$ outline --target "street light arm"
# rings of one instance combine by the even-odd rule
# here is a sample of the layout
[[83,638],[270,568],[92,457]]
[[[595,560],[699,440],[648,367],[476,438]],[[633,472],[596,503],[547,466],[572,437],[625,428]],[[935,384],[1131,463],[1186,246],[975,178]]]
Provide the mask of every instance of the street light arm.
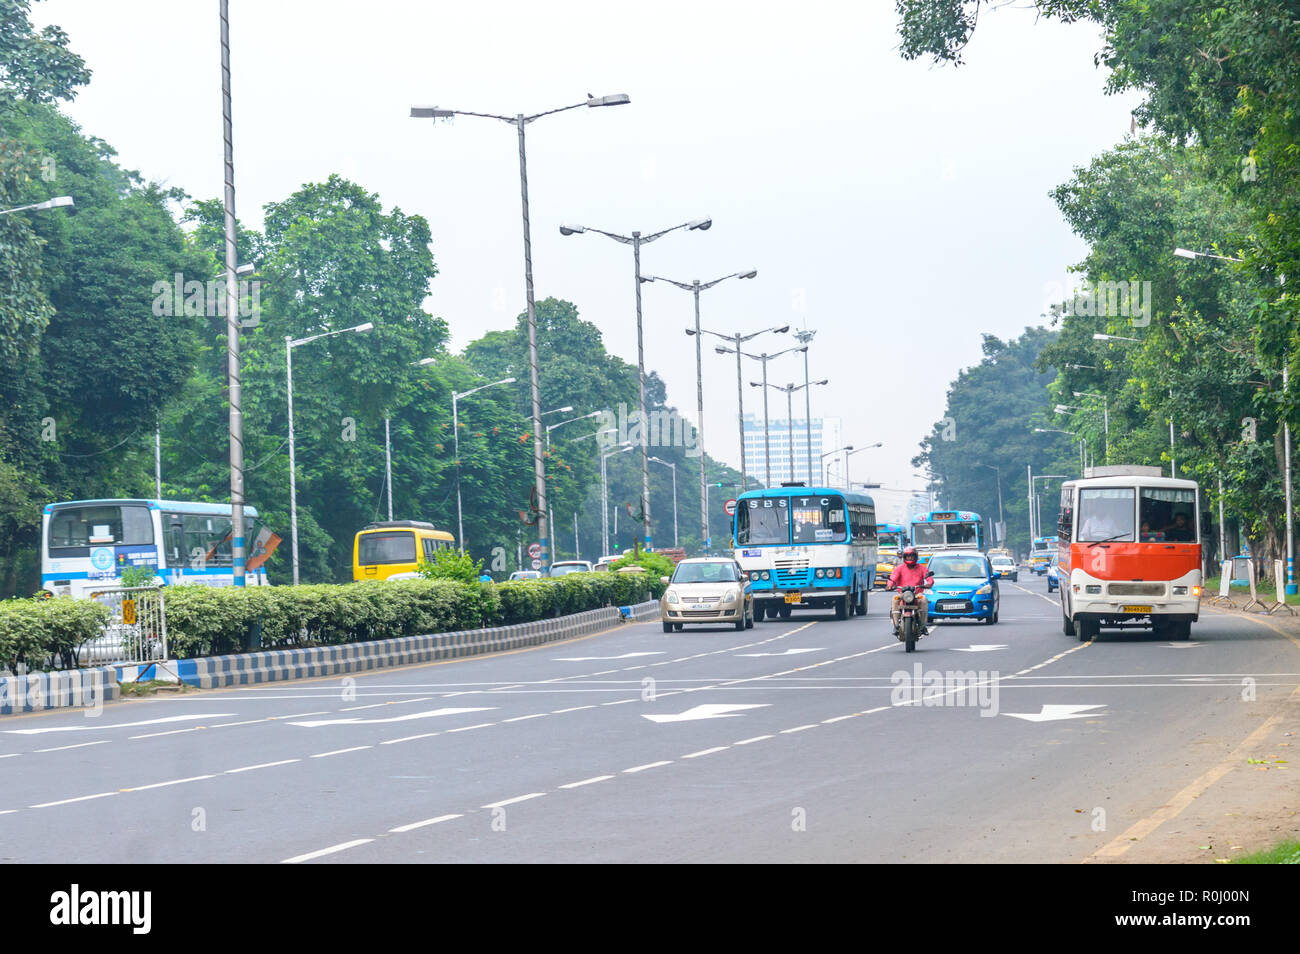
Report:
[[490,387],[504,384],[515,383],[516,379],[512,377],[488,383],[464,392],[453,392],[454,399],[458,401],[473,394]]
[[339,334],[351,332],[364,332],[372,330],[374,326],[370,321],[357,326],[325,332],[299,339],[290,339],[286,336],[290,348],[295,347],[323,338]]

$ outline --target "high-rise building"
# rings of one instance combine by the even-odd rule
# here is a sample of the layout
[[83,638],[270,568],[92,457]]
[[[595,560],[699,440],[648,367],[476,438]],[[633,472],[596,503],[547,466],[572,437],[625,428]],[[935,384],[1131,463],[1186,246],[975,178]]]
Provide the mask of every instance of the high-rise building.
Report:
[[[808,434],[805,418],[796,418],[791,422],[784,419],[769,419],[768,435],[769,445],[766,449],[762,415],[746,414],[744,420],[744,454],[747,473],[761,483],[766,479],[768,460],[770,455],[771,487],[792,480],[808,482],[812,485],[822,484],[821,455],[828,450],[841,447],[841,418],[813,418],[811,432],[811,468],[809,467]],[[792,477],[790,469],[791,442],[793,438],[794,473]],[[830,480],[834,480],[836,469],[832,467]],[[838,467],[842,484],[842,462]],[[831,466],[832,459],[825,461]]]

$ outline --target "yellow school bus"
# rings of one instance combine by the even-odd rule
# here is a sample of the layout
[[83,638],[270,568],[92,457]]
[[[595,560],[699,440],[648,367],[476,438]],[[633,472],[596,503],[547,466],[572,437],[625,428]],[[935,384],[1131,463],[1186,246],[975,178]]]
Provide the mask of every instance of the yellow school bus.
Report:
[[455,548],[455,538],[449,533],[438,530],[430,523],[418,521],[387,521],[368,524],[355,535],[353,557],[353,580],[384,580],[398,575],[414,574],[419,563],[433,561],[436,551]]

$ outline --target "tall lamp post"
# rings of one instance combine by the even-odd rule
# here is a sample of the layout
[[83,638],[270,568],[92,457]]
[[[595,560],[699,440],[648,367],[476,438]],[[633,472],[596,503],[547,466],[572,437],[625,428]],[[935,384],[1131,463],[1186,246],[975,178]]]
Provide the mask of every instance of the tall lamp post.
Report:
[[[1285,528],[1286,536],[1286,575],[1285,594],[1291,595],[1297,594],[1297,586],[1294,573],[1295,551],[1293,513],[1291,450],[1291,434],[1288,418],[1283,414],[1284,486]],[[1204,257],[1243,265],[1244,259],[1204,252],[1198,252],[1176,247],[1173,254],[1179,257],[1193,259]],[[1282,365],[1282,387],[1284,395],[1289,391],[1289,354],[1284,354]]]
[[[764,407],[765,482],[765,486],[771,487],[771,474],[770,441],[768,408],[767,389],[767,365],[769,361],[793,351],[806,350],[806,346],[791,347],[772,354],[766,352],[756,355],[736,349],[739,364],[739,357],[743,356],[762,362],[762,380]],[[732,353],[732,349],[718,347],[714,350],[720,354]]]
[[988,468],[994,470],[997,484],[997,492],[999,511],[999,526],[998,541],[999,545],[1005,542],[1005,528],[1003,512],[1000,477],[1000,469],[994,465],[990,465],[980,462],[975,462],[975,466]]
[[413,107],[410,112],[411,118],[449,119],[457,115],[496,119],[514,125],[517,131],[520,172],[524,249],[526,307],[529,343],[529,360],[534,450],[534,471],[538,505],[538,529],[541,558],[544,563],[549,562],[549,535],[548,506],[542,446],[541,410],[533,276],[532,269],[530,220],[526,165],[525,132],[526,125],[542,117],[581,107],[598,107],[622,105],[631,102],[626,93],[598,97],[589,97],[583,102],[530,115],[520,114],[511,116],[425,107]]
[[[453,415],[453,431],[456,474],[456,486],[458,521],[458,542],[462,553],[468,552],[464,535],[461,486],[461,467],[459,455],[458,432],[458,401],[487,388],[495,386],[514,383],[516,379],[509,377],[474,388],[464,392],[452,391]],[[538,520],[542,519],[540,514]]]
[[796,339],[804,348],[805,391],[806,445],[808,484],[811,488],[813,483],[812,476],[812,437],[808,355],[808,347],[816,334],[815,330],[803,329],[794,333]]
[[652,242],[674,231],[682,229],[705,231],[711,227],[713,221],[708,217],[693,220],[647,235],[635,230],[628,236],[579,225],[566,224],[560,225],[560,233],[565,236],[592,231],[623,244],[631,245],[633,249],[635,277],[635,298],[637,329],[639,401],[639,418],[641,426],[643,518],[643,539],[646,550],[653,550],[651,530],[651,512],[649,496],[648,441],[649,422],[646,403],[641,284],[640,250],[642,245]]
[[846,452],[844,460],[845,462],[845,486],[852,490],[849,474],[849,469],[850,459],[853,454],[868,449],[883,447],[883,442],[878,442],[853,449]]
[[[807,390],[811,384],[820,385],[828,385],[828,379],[797,385],[791,383],[783,386],[766,383],[766,387],[787,394],[787,422],[789,459],[788,464],[789,481],[794,481],[796,477],[794,461],[794,437],[792,411],[792,394],[798,390]],[[764,387],[762,382],[750,382],[751,387]]]
[[842,452],[846,452],[854,450],[853,445],[847,445],[827,452],[820,455],[819,466],[821,470],[821,475],[823,487],[827,484],[828,477],[825,463],[826,457],[831,457]]
[[[1055,428],[1047,428],[1035,427],[1032,432],[1039,433],[1046,433],[1050,432],[1066,434],[1071,437],[1073,442],[1075,435],[1071,431]],[[1081,468],[1079,476],[1083,476],[1085,465],[1085,457],[1084,452],[1085,440],[1079,439],[1081,456],[1080,461]]]
[[745,457],[743,399],[743,383],[741,353],[741,345],[765,333],[786,333],[789,329],[789,325],[772,327],[748,334],[739,333],[728,335],[704,329],[696,330],[686,329],[686,334],[690,336],[711,335],[731,343],[734,347],[730,349],[718,347],[714,350],[720,354],[735,353],[737,369],[738,421],[739,445],[742,481],[741,486],[742,492],[748,488],[748,477]]
[[674,548],[678,546],[677,503],[676,474],[676,464],[653,456],[648,460],[670,467],[672,471],[673,501],[673,522]]
[[[295,586],[299,583],[299,555],[296,498],[296,465],[292,386],[292,349],[319,339],[350,332],[362,333],[373,329],[373,323],[367,322],[357,326],[318,334],[298,339],[285,335],[290,468],[292,580]],[[232,539],[236,538],[237,533],[242,540],[242,526],[234,522],[237,516],[232,509]],[[240,473],[241,501],[238,517],[242,522],[242,448]],[[236,585],[242,585],[242,569],[236,567]]]
[[702,338],[700,322],[700,293],[730,278],[751,279],[757,276],[757,269],[733,273],[703,284],[697,279],[689,284],[657,276],[643,276],[641,282],[664,281],[676,287],[693,293],[695,310],[695,325],[694,330],[697,371],[697,443],[700,448],[699,462],[701,494],[701,514],[702,544],[707,551],[711,546],[706,505],[707,490],[705,484],[705,455],[703,451],[704,433],[704,402],[702,380]]

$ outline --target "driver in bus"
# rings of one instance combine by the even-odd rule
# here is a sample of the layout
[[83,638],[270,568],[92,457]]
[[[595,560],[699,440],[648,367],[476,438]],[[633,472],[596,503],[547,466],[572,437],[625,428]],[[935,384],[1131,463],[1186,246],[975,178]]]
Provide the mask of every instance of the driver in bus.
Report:
[[[920,617],[921,635],[928,635],[927,602],[923,592],[933,581],[933,575],[927,566],[919,563],[917,551],[914,546],[909,545],[902,550],[902,562],[895,566],[885,589],[890,590],[908,586],[916,587],[918,598],[916,606]],[[897,594],[893,599],[890,614],[895,636],[900,631],[899,600]]]
[[1181,542],[1189,542],[1193,541],[1193,535],[1185,514],[1180,512],[1175,515],[1173,524],[1164,530],[1164,539],[1168,541]]

